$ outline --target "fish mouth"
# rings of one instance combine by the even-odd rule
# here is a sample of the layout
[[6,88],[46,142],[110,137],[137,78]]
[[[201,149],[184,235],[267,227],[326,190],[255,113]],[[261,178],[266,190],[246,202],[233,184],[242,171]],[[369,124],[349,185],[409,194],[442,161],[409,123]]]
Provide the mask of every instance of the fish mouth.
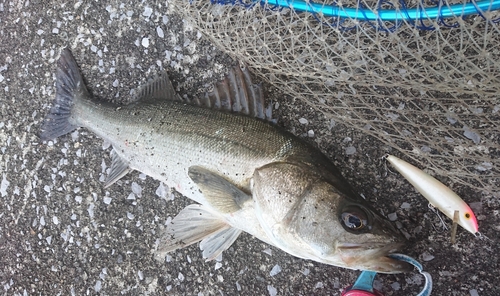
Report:
[[401,250],[404,245],[403,243],[377,244],[368,243],[339,243],[337,246],[337,251],[339,252],[341,260],[345,263],[347,268],[366,270],[390,274],[408,272],[413,270],[413,266],[411,264],[392,258],[388,257],[388,255]]

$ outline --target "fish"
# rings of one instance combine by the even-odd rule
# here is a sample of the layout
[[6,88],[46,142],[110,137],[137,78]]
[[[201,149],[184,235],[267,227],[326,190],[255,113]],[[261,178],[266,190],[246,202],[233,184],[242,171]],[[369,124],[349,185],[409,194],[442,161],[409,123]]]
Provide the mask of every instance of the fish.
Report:
[[429,202],[433,206],[438,209],[449,218],[455,221],[454,217],[457,210],[459,214],[456,222],[465,229],[473,234],[478,234],[479,231],[477,219],[474,213],[467,203],[448,187],[433,177],[416,167],[398,157],[387,154],[384,157],[400,174],[414,186],[416,190],[422,194]]
[[241,233],[245,232],[296,257],[345,268],[390,273],[400,273],[412,270],[411,265],[387,256],[405,247],[405,239],[394,227],[353,190],[333,163],[315,147],[272,123],[265,108],[260,86],[252,83],[248,70],[235,69],[206,96],[189,101],[178,96],[166,74],[162,73],[139,89],[136,101],[127,105],[119,105],[95,98],[88,92],[77,64],[68,48],[61,51],[56,72],[56,93],[54,102],[40,129],[39,138],[46,141],[62,136],[80,127],[86,128],[111,144],[111,169],[103,186],[109,187],[130,171],[137,170],[171,187],[194,202],[181,210],[161,232],[155,252],[158,258],[165,258],[165,254],[198,242],[205,260],[214,259],[231,246]]

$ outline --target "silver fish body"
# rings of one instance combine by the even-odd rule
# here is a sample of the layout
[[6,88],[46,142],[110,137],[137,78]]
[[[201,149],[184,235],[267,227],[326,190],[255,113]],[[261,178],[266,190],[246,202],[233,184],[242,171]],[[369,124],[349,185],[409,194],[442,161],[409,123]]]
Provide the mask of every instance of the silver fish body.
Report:
[[57,72],[57,91],[55,103],[41,130],[41,140],[47,140],[60,136],[78,127],[85,127],[112,144],[112,169],[105,186],[110,185],[131,170],[137,170],[163,182],[198,203],[187,207],[175,217],[162,236],[158,254],[162,254],[199,241],[205,258],[212,259],[230,246],[243,230],[295,256],[337,266],[389,273],[403,272],[411,269],[404,263],[385,256],[401,247],[404,240],[391,225],[356,195],[332,163],[315,148],[291,134],[263,121],[251,117],[193,105],[178,99],[167,77],[160,77],[140,90],[140,100],[127,106],[119,106],[94,99],[88,94],[75,62],[69,50],[63,50]]

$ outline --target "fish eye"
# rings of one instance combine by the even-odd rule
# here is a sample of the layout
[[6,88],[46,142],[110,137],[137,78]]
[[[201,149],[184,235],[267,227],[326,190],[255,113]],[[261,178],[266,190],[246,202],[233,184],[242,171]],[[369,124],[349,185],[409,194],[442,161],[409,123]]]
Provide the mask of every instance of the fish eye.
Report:
[[470,213],[465,213],[465,217],[466,219],[470,219],[471,216]]
[[366,212],[362,208],[355,206],[347,206],[343,211],[340,216],[340,220],[344,227],[350,230],[361,230],[368,226],[368,220]]

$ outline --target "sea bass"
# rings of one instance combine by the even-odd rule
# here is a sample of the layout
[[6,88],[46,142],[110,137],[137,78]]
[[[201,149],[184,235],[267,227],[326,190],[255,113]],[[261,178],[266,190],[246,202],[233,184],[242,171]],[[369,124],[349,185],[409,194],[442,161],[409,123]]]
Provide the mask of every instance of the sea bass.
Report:
[[[169,224],[160,238],[159,255],[199,242],[205,258],[213,259],[230,247],[242,230],[297,257],[341,267],[388,273],[406,272],[412,269],[408,264],[386,257],[403,246],[404,239],[389,222],[376,213],[348,184],[339,171],[319,150],[295,136],[257,117],[265,117],[262,98],[257,87],[252,85],[247,72],[232,72],[230,82],[215,96],[189,103],[179,98],[166,75],[161,75],[140,89],[137,102],[123,106],[95,99],[88,92],[73,56],[68,49],[64,49],[58,62],[55,101],[41,128],[40,140],[50,140],[70,132],[79,127],[84,127],[112,144],[112,165],[104,186],[110,186],[131,170],[138,170],[168,185],[197,203],[187,206]],[[229,112],[235,109],[241,112]]]

